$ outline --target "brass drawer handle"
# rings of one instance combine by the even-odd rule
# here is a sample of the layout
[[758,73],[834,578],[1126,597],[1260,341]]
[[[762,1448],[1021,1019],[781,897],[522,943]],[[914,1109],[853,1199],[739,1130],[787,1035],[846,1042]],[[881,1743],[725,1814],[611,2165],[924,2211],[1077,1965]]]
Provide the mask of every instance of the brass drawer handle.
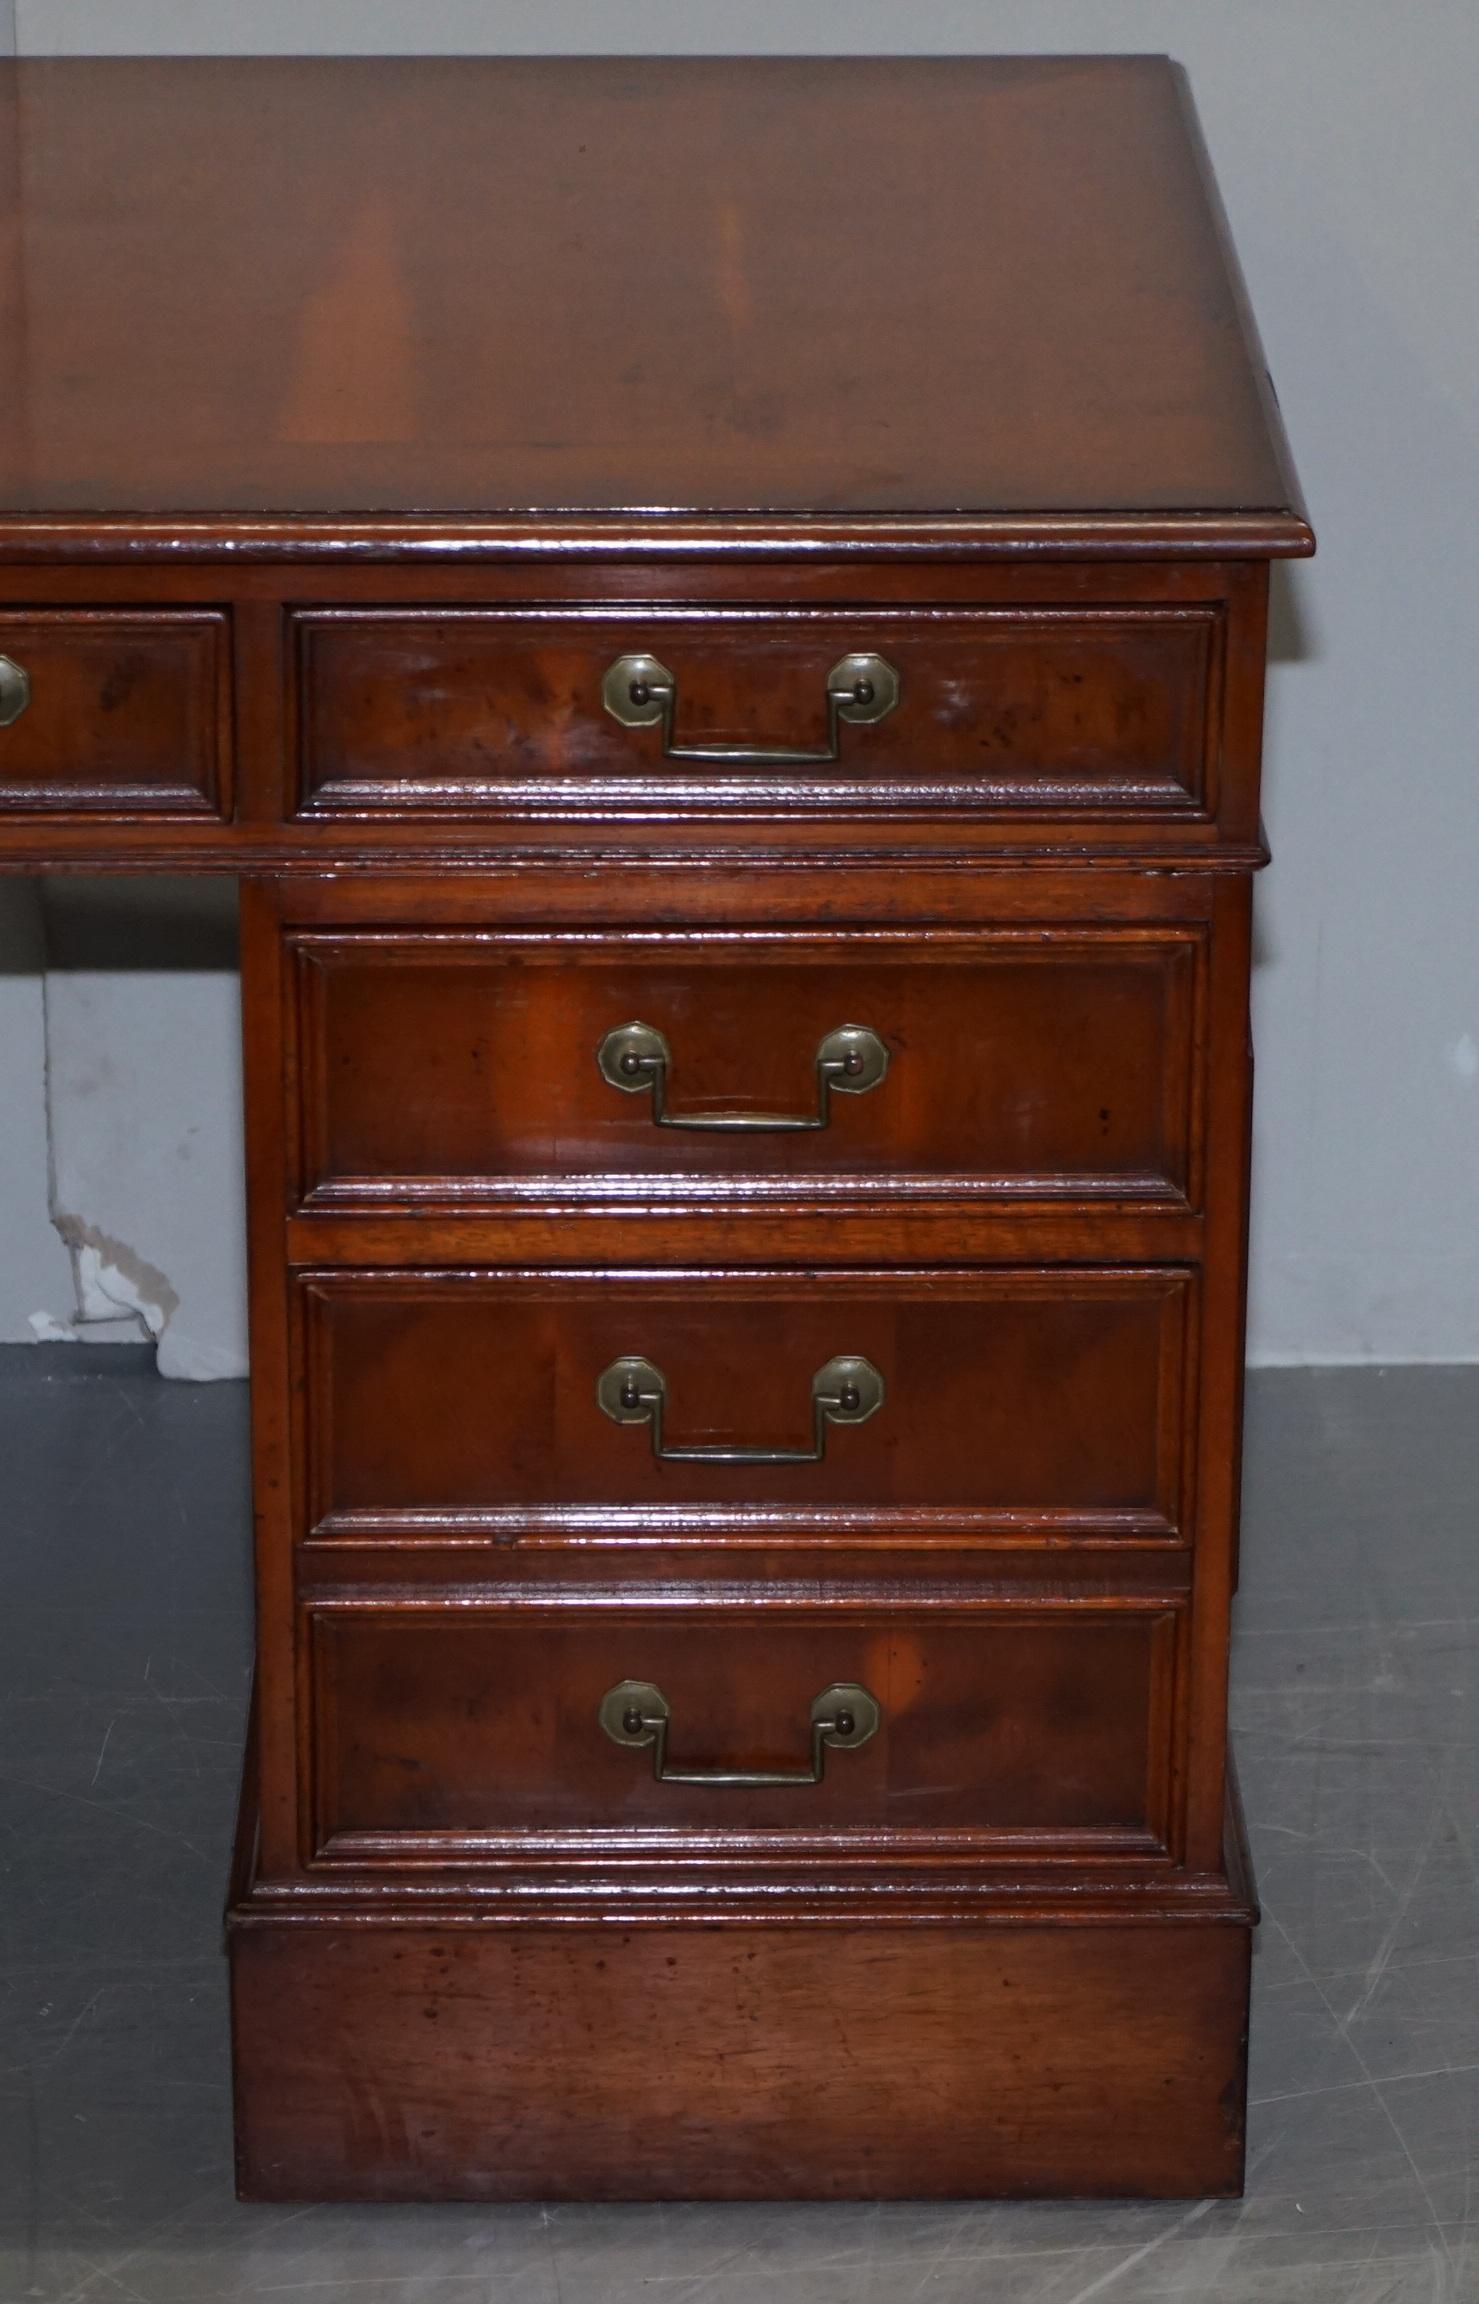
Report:
[[772,1449],[761,1446],[733,1446],[726,1443],[668,1446],[662,1433],[666,1398],[666,1380],[657,1366],[641,1356],[623,1356],[612,1363],[597,1380],[597,1401],[605,1414],[619,1424],[649,1424],[653,1457],[665,1461],[766,1465],[817,1462],[824,1458],[827,1425],[862,1423],[880,1407],[885,1395],[883,1379],[869,1361],[856,1355],[834,1356],[812,1378],[813,1441],[809,1448]]
[[870,1027],[847,1024],[828,1032],[818,1044],[815,1057],[817,1108],[813,1114],[781,1115],[738,1112],[680,1115],[668,1111],[667,1094],[672,1052],[664,1035],[656,1028],[636,1020],[606,1032],[597,1050],[598,1067],[606,1082],[625,1093],[651,1093],[654,1125],[697,1131],[804,1131],[825,1129],[831,1121],[831,1093],[863,1094],[874,1087],[885,1077],[889,1062],[888,1046]]
[[897,704],[900,692],[899,672],[883,658],[871,653],[848,653],[827,674],[828,742],[822,749],[718,744],[682,744],[675,740],[674,723],[677,707],[677,680],[656,657],[643,652],[620,656],[603,676],[602,695],[605,710],[625,728],[662,727],[662,751],[670,759],[730,765],[768,767],[836,762],[840,758],[841,724],[868,725],[882,720]]
[[823,1690],[811,1705],[811,1759],[809,1768],[793,1770],[689,1769],[671,1767],[666,1756],[670,1708],[660,1690],[652,1684],[629,1679],[611,1688],[602,1699],[597,1716],[609,1739],[626,1749],[651,1748],[653,1780],[662,1783],[749,1788],[761,1788],[814,1785],[823,1782],[827,1749],[855,1750],[875,1735],[881,1719],[878,1701],[860,1684],[836,1683]]
[[31,687],[29,677],[24,668],[7,656],[0,655],[0,728],[8,727],[18,720],[27,708],[31,698]]

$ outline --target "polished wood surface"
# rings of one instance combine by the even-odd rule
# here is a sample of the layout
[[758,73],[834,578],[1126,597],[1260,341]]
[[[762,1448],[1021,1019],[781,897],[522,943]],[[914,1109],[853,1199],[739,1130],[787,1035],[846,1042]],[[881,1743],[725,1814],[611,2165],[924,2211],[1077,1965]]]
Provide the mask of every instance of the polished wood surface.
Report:
[[[563,616],[321,614],[296,621],[304,810],[434,814],[546,802],[635,797],[648,787],[669,805],[786,800],[897,807],[912,802],[1141,815],[1216,814],[1207,761],[1217,733],[1224,616],[1219,602],[1183,608],[988,610],[974,616],[873,609],[810,615],[629,609],[619,620],[576,610]],[[674,746],[826,751],[826,677],[836,661],[862,651],[880,656],[899,675],[900,699],[883,721],[842,729],[835,763],[705,763],[668,755],[659,729],[624,728],[602,707],[602,674],[624,654],[654,656],[677,683]]]
[[[855,1605],[679,1608],[483,1606],[358,1596],[311,1607],[309,1639],[314,1688],[312,1845],[319,1854],[361,1861],[558,1847],[577,1854],[702,1835],[736,1857],[767,1841],[850,1843],[871,1855],[998,1850],[1028,1861],[1063,1850],[1162,1853],[1167,1840],[1177,1616],[1152,1600],[1062,1605],[1055,1612],[948,1605],[866,1610]],[[667,1755],[678,1770],[799,1770],[809,1765],[811,1702],[833,1683],[860,1683],[879,1702],[881,1723],[866,1746],[829,1753],[821,1783],[767,1789],[655,1782],[649,1752],[617,1748],[596,1719],[605,1691],[628,1679],[656,1684],[672,1708]]]
[[[302,1035],[303,1201],[313,1207],[474,1207],[548,1191],[617,1201],[660,1186],[666,1198],[757,1200],[792,1183],[822,1193],[845,1215],[858,1197],[961,1194],[982,1215],[994,1196],[1188,1205],[1199,1148],[1193,1052],[1206,949],[1198,930],[1128,925],[1045,936],[1031,925],[971,936],[894,929],[842,935],[581,936],[296,934],[291,941]],[[888,1072],[864,1093],[831,1092],[824,1128],[735,1130],[706,1122],[819,1116],[816,1051],[836,1028],[861,1021],[888,1050]],[[613,1087],[595,1061],[607,1034],[640,1019],[670,1044],[666,1107],[682,1127],[658,1124],[651,1090]]]
[[1122,1914],[1077,1927],[1004,1923],[995,1927],[430,1927],[238,1928],[235,1937],[240,2183],[250,2198],[515,2199],[1224,2195],[1241,2189],[1248,1966],[1245,1924],[1140,1926]]
[[0,500],[13,514],[327,514],[334,535],[350,513],[647,513],[654,508],[857,515],[1058,514],[1203,514],[1229,535],[1250,517],[1261,549],[1303,549],[1308,536],[1179,71],[1162,58],[866,60],[230,60],[19,62],[0,67],[0,337],[11,376],[0,443]]
[[[1230,1787],[1226,1720],[1246,1259],[1252,878],[1258,821],[1269,559],[1313,548],[1181,74],[1164,60],[229,61],[0,65],[0,647],[28,672],[30,701],[0,736],[0,865],[241,874],[258,1622],[254,1730],[230,1897],[241,2187],[281,2199],[1233,2192],[1240,2183],[1249,1941],[1254,1912]],[[678,1118],[818,1112],[817,1044],[841,1025],[878,1033],[888,1070],[805,1132],[660,1126],[598,1069],[613,1028],[643,1021],[669,1046]],[[597,1708],[628,1677],[670,1704],[671,1764],[692,1771],[796,1768],[832,1681],[859,1681],[881,1707],[878,1732],[783,1788],[658,1781]],[[603,705],[616,657],[654,653],[676,679],[671,741],[752,756],[681,762]],[[886,717],[842,729],[834,760],[816,753],[830,667],[882,654],[900,675]],[[598,1380],[639,1353],[662,1370],[667,1448],[603,1411]],[[838,1353],[866,1356],[884,1397],[866,1421],[828,1419],[812,1404],[815,1372]]]
[[[309,1409],[311,1520],[496,1511],[514,1525],[574,1507],[704,1506],[740,1518],[760,1507],[847,1508],[851,1524],[918,1511],[1175,1527],[1183,1479],[1181,1414],[1193,1276],[1173,1269],[768,1274],[710,1269],[701,1273],[489,1274],[314,1274],[300,1282]],[[621,1356],[642,1355],[666,1377],[668,1445],[804,1450],[812,1437],[811,1378],[837,1354],[861,1355],[880,1371],[886,1396],[864,1424],[829,1426],[821,1461],[780,1464],[656,1460],[647,1425],[614,1423],[597,1404],[597,1378]]]
[[29,681],[30,698],[18,718],[0,729],[0,819],[31,811],[144,818],[230,814],[231,713],[229,627],[224,616],[207,611],[33,610],[22,615],[0,611],[0,651]]
[[[730,1255],[731,1222],[742,1214],[750,1259],[807,1265],[960,1261],[1194,1263],[1203,1258],[1235,1069],[1208,1066],[1207,1049],[1245,1013],[1249,890],[1245,874],[1083,869],[1063,855],[1025,869],[974,871],[943,857],[890,870],[828,848],[802,871],[718,858],[591,872],[573,859],[489,874],[285,876],[261,901],[279,1023],[267,1072],[288,1160],[281,1186],[291,1256],[300,1265],[417,1264],[433,1217],[439,1257],[467,1265],[689,1264]],[[663,993],[674,1053],[675,1104],[686,1106],[698,1062],[715,1101],[763,1078],[778,1104],[813,1088],[789,1018],[838,1022],[808,990],[857,971],[861,956],[907,1022],[877,1090],[833,1100],[834,1124],[792,1147],[766,1132],[745,1146],[652,1127],[650,1098],[620,1095],[599,1076],[594,1053],[613,1013],[589,1005],[603,983]],[[1142,1120],[1151,1164],[1142,1177],[1106,1173]],[[731,1054],[724,1077],[699,1055],[698,1016]],[[749,1053],[762,993],[774,1050]],[[991,1165],[1040,1144],[1035,1173]],[[951,1144],[971,1168],[916,1165]],[[343,1149],[377,1174],[334,1173]],[[1150,1025],[1164,978],[1164,1028]]]
[[[322,871],[347,855],[404,867],[489,868],[542,844],[545,854],[717,855],[794,854],[817,871],[888,844],[934,860],[1094,853],[1108,858],[1258,860],[1258,777],[1267,568],[1227,559],[1129,565],[1044,561],[853,565],[835,549],[798,565],[779,541],[766,561],[640,562],[609,539],[599,561],[562,551],[512,564],[309,568],[232,564],[229,586],[214,567],[44,568],[0,556],[0,614],[90,610],[100,591],[154,619],[188,609],[224,616],[241,776],[231,821],[110,821],[108,859],[195,868]],[[601,705],[602,672],[617,656],[678,635],[742,743],[767,726],[807,741],[836,651],[859,633],[909,636],[904,694],[888,719],[843,730],[841,766],[664,767],[659,731],[621,729]],[[87,862],[98,850],[91,818],[17,808],[6,816],[6,855],[36,868]],[[408,632],[524,634],[504,660],[509,682],[455,678],[463,659],[408,650]],[[326,633],[358,666],[323,691],[343,726],[325,755],[314,673]],[[568,633],[564,685],[541,689],[538,673],[553,632]],[[679,742],[689,737],[691,681],[674,722]],[[1105,656],[1113,632],[1127,660],[1116,669]],[[771,695],[775,666],[787,666],[781,705]],[[1065,651],[1064,633],[1090,634],[1090,646]],[[599,625],[610,653],[578,638]],[[394,661],[377,670],[372,634]]]

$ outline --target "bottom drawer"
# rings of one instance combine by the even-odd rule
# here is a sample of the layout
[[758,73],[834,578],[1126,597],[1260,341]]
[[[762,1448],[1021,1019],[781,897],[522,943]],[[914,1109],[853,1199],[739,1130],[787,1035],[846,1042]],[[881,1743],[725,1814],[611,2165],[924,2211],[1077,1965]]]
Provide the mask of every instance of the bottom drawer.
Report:
[[701,1836],[710,1854],[759,1846],[921,1844],[1047,1854],[1084,1846],[1139,1855],[1167,1853],[1181,1608],[1163,1596],[1024,1606],[949,1601],[876,1607],[783,1605],[483,1604],[376,1597],[322,1599],[308,1609],[314,1849],[321,1858],[351,1861],[597,1847]]

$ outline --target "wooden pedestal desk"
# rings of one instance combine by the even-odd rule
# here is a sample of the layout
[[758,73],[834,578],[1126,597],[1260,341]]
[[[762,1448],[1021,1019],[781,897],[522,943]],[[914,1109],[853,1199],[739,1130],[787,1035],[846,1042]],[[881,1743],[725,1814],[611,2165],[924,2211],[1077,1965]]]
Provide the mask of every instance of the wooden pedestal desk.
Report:
[[0,154],[0,856],[10,869],[161,868],[242,876],[258,1575],[258,1688],[230,1918],[241,2188],[253,2198],[1229,2193],[1240,2186],[1251,1889],[1226,1759],[1224,1689],[1237,1505],[1250,1068],[1246,1023],[1269,560],[1312,548],[1180,73],[1163,60],[683,62],[115,62],[5,66]]

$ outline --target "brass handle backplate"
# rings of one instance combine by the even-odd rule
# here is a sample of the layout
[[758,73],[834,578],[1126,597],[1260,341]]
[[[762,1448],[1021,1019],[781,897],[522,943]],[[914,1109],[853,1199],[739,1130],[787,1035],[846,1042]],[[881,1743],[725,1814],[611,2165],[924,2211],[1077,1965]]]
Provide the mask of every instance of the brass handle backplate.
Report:
[[688,1769],[670,1766],[666,1752],[671,1708],[660,1690],[652,1684],[628,1679],[611,1688],[602,1699],[598,1713],[600,1726],[612,1741],[626,1749],[651,1748],[653,1778],[661,1783],[748,1788],[807,1786],[823,1782],[827,1750],[856,1750],[875,1734],[880,1723],[880,1707],[870,1692],[860,1684],[836,1683],[821,1691],[810,1708],[811,1758],[808,1768],[781,1771],[754,1769]]
[[831,763],[839,760],[842,724],[861,726],[882,721],[898,702],[901,683],[896,669],[879,655],[861,652],[844,655],[827,674],[828,741],[821,749],[719,744],[687,744],[676,741],[674,726],[678,703],[677,679],[655,656],[645,653],[624,654],[611,665],[603,678],[602,695],[605,710],[625,728],[661,727],[663,754],[670,759],[733,766],[772,767]]
[[818,1462],[824,1458],[827,1427],[831,1424],[860,1424],[882,1405],[886,1390],[881,1376],[869,1361],[853,1354],[834,1357],[815,1373],[811,1386],[813,1433],[811,1446],[798,1449],[774,1449],[763,1446],[736,1446],[723,1443],[670,1446],[664,1438],[667,1385],[661,1370],[643,1356],[621,1356],[602,1372],[597,1385],[598,1405],[617,1424],[648,1424],[653,1456],[664,1461],[766,1465]]
[[696,1131],[754,1131],[787,1132],[825,1129],[831,1118],[830,1101],[833,1091],[861,1095],[876,1086],[885,1077],[889,1062],[888,1046],[870,1027],[845,1024],[825,1034],[815,1053],[816,1110],[811,1114],[789,1115],[731,1112],[685,1115],[671,1113],[666,1105],[672,1053],[660,1030],[637,1020],[608,1030],[597,1048],[598,1069],[610,1085],[627,1093],[651,1093],[654,1125]]
[[24,668],[7,656],[0,655],[0,728],[7,727],[17,721],[27,708],[31,698],[31,687],[29,677]]

